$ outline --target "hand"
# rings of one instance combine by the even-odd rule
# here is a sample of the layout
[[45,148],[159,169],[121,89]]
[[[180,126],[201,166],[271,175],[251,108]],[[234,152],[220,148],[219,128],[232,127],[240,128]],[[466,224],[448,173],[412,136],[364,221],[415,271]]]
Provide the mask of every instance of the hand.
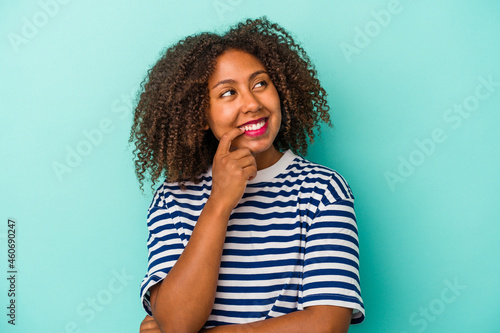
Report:
[[155,320],[153,316],[146,315],[140,326],[140,333],[161,333],[161,331],[158,325]]
[[[158,325],[155,320],[153,316],[146,315],[140,326],[140,333],[161,333],[161,330],[160,330]],[[201,329],[198,333],[212,332],[215,329]]]
[[223,205],[228,209],[232,210],[238,203],[242,197],[246,187],[248,180],[252,180],[257,175],[257,166],[255,158],[250,150],[246,148],[235,149],[231,150],[231,142],[238,136],[245,132],[239,128],[235,128],[222,135],[216,152],[214,157],[212,169],[212,190],[211,197],[216,199],[217,205]]

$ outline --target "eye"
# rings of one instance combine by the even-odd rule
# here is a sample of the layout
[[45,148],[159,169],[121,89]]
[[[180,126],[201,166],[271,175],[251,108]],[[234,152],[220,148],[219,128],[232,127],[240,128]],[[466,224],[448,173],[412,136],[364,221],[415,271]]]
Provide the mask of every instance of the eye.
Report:
[[[235,91],[231,89],[229,90],[228,90],[222,93],[220,96],[221,97],[229,96],[233,94],[234,92],[235,94]],[[231,94],[227,94],[229,93],[231,92]]]
[[267,85],[267,81],[263,80],[264,81],[259,81],[255,86],[255,87],[259,87],[261,86],[263,87]]

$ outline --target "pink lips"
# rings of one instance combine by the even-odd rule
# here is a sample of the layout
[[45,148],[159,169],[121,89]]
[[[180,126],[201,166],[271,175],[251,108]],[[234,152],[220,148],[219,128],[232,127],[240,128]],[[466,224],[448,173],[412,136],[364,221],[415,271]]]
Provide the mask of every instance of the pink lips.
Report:
[[245,131],[244,135],[245,135],[249,136],[254,137],[262,135],[266,132],[268,125],[268,119],[266,119],[265,123],[260,129],[254,130]]

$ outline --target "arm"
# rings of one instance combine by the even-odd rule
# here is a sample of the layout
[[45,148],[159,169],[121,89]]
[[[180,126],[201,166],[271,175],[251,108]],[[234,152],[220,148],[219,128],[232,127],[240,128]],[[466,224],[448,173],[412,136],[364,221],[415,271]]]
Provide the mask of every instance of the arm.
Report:
[[226,225],[229,218],[229,212],[218,207],[209,198],[198,220],[188,244],[174,266],[164,280],[151,288],[151,307],[153,315],[163,332],[178,331],[195,332],[201,328],[210,314],[214,301],[221,255],[225,236]]
[[[352,315],[352,309],[333,306],[312,306],[302,311],[298,311],[278,317],[256,322],[246,324],[221,326],[210,329],[202,330],[199,333],[221,333],[240,332],[243,330],[248,333],[254,332],[265,333],[280,332],[295,333],[293,332],[304,333],[310,332],[319,333],[323,332],[334,333],[347,333]],[[141,324],[140,333],[160,333],[158,326],[153,317],[147,316]]]
[[153,316],[162,332],[198,332],[209,317],[214,302],[220,263],[226,232],[227,224],[232,210],[240,200],[246,187],[247,180],[255,176],[257,169],[255,159],[248,149],[240,149],[230,152],[231,140],[244,132],[236,127],[221,137],[218,149],[215,155],[212,170],[212,191],[199,217],[189,241],[181,255],[164,280],[150,289],[150,297]]
[[272,333],[276,332],[299,333],[344,333],[348,332],[352,314],[352,309],[334,306],[312,306],[301,311],[297,311],[278,317],[250,323],[246,324],[221,326],[210,329],[200,331],[200,333],[224,333],[241,332],[250,333],[254,332],[263,333]]

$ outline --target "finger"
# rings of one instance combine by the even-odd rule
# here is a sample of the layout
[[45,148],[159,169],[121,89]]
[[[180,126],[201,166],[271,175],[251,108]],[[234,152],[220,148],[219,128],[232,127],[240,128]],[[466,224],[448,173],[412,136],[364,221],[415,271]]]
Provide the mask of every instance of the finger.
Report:
[[140,327],[141,331],[144,330],[149,329],[153,329],[158,327],[156,322],[153,316],[151,316],[147,315],[141,323]]
[[140,329],[140,333],[161,333],[161,331],[159,327],[158,326],[146,327],[142,327],[141,325]]
[[[240,170],[244,168],[249,166],[253,166],[258,167],[254,156],[249,152],[247,148],[242,148],[235,151],[222,158],[230,159],[226,161],[226,167],[233,171]],[[241,149],[244,152],[240,152]]]
[[140,329],[140,333],[161,333],[161,331],[157,325],[156,327],[150,328],[145,328],[141,327]]
[[245,156],[237,160],[238,166],[243,169],[250,166],[255,166],[253,167],[257,168],[257,166],[255,158],[251,155],[249,156]]
[[231,142],[238,136],[244,133],[244,130],[243,130],[239,128],[235,128],[230,130],[223,134],[220,140],[217,151],[216,150],[216,155],[224,155],[230,153]]
[[257,173],[257,167],[253,165],[251,165],[244,168],[243,169],[244,176],[248,181],[252,180],[256,177]]
[[248,148],[242,148],[234,150],[230,153],[233,159],[240,159],[246,157],[251,157],[255,159],[253,152]]
[[154,317],[149,315],[146,315],[142,322],[155,321]]

